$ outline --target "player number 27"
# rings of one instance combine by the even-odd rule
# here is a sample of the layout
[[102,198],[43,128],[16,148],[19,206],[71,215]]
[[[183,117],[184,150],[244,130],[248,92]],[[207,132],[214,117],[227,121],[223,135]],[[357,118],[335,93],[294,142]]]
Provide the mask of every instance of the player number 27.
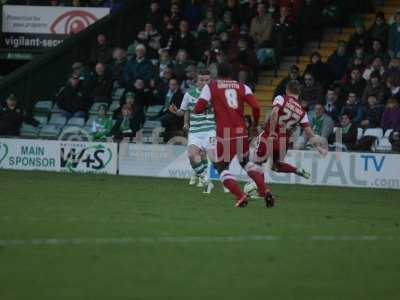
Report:
[[234,109],[237,109],[238,107],[238,98],[237,91],[234,89],[226,89],[225,92],[225,97],[227,101],[228,106]]

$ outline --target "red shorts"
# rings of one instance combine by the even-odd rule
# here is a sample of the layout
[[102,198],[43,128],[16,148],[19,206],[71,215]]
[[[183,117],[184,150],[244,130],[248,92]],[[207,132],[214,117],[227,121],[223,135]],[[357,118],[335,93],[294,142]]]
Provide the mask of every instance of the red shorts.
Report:
[[228,139],[224,139],[219,137],[217,137],[216,153],[215,162],[231,162],[236,155],[240,163],[245,160],[248,160],[249,152],[249,143],[247,135],[241,137],[232,138]]
[[278,137],[273,140],[268,140],[268,134],[264,132],[259,136],[257,145],[256,154],[257,162],[266,162],[271,156],[274,162],[279,161],[283,161],[286,155],[289,145],[289,139],[285,136]]

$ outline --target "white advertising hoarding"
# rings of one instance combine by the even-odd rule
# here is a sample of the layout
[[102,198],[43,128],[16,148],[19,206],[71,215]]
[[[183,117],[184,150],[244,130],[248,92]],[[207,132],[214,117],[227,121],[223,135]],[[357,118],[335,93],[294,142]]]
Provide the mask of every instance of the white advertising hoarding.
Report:
[[76,173],[84,173],[117,174],[118,147],[116,143],[75,142],[67,141],[52,141],[34,140],[12,139],[0,139],[0,169],[33,170],[58,171]]
[[[297,151],[293,150],[288,152],[286,161],[298,167],[309,170],[312,175],[310,180],[306,180],[296,175],[273,172],[265,165],[267,182],[290,184],[301,184],[329,186],[362,187],[374,187],[400,189],[400,155],[392,154],[361,153],[331,152],[324,158],[314,151]],[[192,173],[188,160],[185,146],[160,145],[120,144],[119,169],[121,175],[147,176],[181,178],[189,178]],[[247,180],[247,176],[235,160],[231,166],[231,172],[241,180]],[[218,174],[212,166],[209,173],[212,179],[218,179]]]

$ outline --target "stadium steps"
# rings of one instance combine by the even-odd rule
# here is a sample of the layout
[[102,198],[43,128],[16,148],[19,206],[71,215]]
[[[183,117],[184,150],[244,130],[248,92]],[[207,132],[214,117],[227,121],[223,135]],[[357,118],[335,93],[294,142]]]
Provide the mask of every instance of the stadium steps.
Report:
[[[274,91],[279,83],[288,73],[288,68],[294,63],[298,65],[302,74],[310,60],[311,53],[318,51],[321,55],[323,61],[326,61],[329,56],[336,50],[337,42],[339,40],[349,41],[350,37],[354,33],[355,29],[354,27],[344,27],[342,28],[327,28],[324,32],[321,42],[310,42],[303,48],[302,55],[298,57],[291,56],[283,58],[279,68],[277,71],[264,71],[259,74],[259,78],[255,94],[262,108],[261,116],[261,120],[264,120],[267,114],[269,114],[272,104]],[[388,0],[384,6],[377,7],[376,11],[383,11],[385,14],[388,21],[400,7],[400,0]],[[364,23],[367,28],[371,26],[375,19],[375,14],[373,13],[362,15]],[[251,114],[251,107],[245,106],[245,114]]]

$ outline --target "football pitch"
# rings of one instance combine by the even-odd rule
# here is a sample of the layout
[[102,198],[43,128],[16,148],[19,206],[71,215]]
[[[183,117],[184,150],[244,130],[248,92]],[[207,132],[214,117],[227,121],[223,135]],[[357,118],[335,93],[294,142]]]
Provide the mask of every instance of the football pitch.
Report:
[[203,195],[198,188],[188,186],[186,181],[171,179],[160,179],[113,176],[76,175],[53,173],[0,171],[0,300],[29,299],[231,299],[400,299],[400,192],[391,190],[353,189],[345,188],[278,185],[272,186],[277,198],[277,207],[267,210],[261,200],[251,201],[246,209],[234,209],[232,196],[224,193],[218,183],[212,195]]

